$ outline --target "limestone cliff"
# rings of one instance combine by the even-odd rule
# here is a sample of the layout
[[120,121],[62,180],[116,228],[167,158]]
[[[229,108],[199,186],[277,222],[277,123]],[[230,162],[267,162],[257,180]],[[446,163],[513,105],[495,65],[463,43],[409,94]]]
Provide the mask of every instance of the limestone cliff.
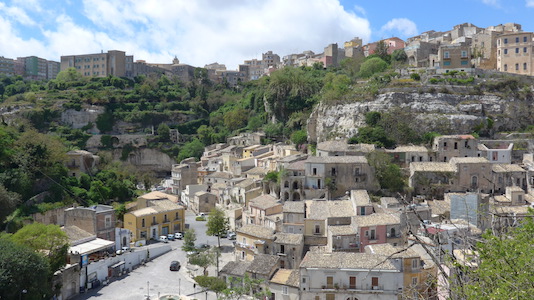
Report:
[[495,95],[467,95],[432,93],[389,92],[378,94],[373,100],[331,105],[322,103],[315,108],[307,123],[309,140],[313,142],[319,142],[340,137],[347,138],[356,134],[359,127],[365,126],[365,114],[370,111],[387,112],[398,110],[409,113],[413,117],[412,124],[417,124],[417,128],[422,131],[433,131],[447,126],[447,133],[468,133],[473,132],[473,128],[480,124],[484,124],[489,116],[494,121],[493,126],[494,131],[508,131],[520,129],[531,123],[534,109],[529,100],[511,99],[504,99]]

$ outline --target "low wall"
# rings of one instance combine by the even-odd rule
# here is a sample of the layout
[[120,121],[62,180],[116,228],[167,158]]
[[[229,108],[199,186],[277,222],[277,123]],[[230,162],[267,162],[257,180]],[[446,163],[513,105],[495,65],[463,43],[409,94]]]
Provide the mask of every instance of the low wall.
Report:
[[[132,248],[135,250],[131,252],[126,252],[122,254],[95,262],[90,263],[87,267],[87,273],[90,279],[96,277],[101,282],[105,281],[108,277],[108,268],[113,265],[124,260],[125,264],[124,269],[128,272],[132,271],[132,269],[138,266],[143,262],[153,259],[171,251],[171,245],[165,244],[167,245],[160,245],[153,247]],[[80,286],[85,287],[86,275],[85,270],[83,267],[80,273]],[[147,260],[147,251],[149,255]]]

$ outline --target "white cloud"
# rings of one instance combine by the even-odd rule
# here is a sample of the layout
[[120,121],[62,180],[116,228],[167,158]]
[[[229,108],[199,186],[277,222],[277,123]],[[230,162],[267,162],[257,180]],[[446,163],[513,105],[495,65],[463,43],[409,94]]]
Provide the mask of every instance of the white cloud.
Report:
[[498,8],[500,8],[500,5],[499,0],[482,0],[482,1],[484,4]]
[[529,7],[534,7],[534,0],[526,0],[526,6]]
[[0,3],[0,11],[1,11],[0,15],[3,15],[13,21],[15,21],[23,25],[27,26],[31,26],[35,25],[35,22],[26,14],[25,10],[20,7],[14,6],[7,6],[3,3]]
[[414,22],[406,18],[394,18],[383,25],[380,31],[384,35],[389,33],[392,34],[399,34],[405,38],[414,36],[418,34],[417,26]]
[[[4,16],[7,28],[0,28],[0,39],[15,38],[14,43],[0,44],[0,52],[6,56],[37,55],[56,60],[62,55],[89,53],[118,49],[134,55],[135,59],[164,63],[170,62],[176,54],[182,63],[201,66],[217,61],[234,70],[245,59],[259,58],[263,52],[271,50],[281,56],[308,50],[321,53],[324,47],[331,43],[342,43],[357,36],[368,42],[371,34],[369,21],[353,12],[346,12],[338,0],[291,0],[253,0],[249,1],[231,0],[199,0],[195,1],[179,0],[82,0],[83,6],[71,6],[63,0],[63,11],[50,19],[37,21],[43,38],[39,41],[29,38],[21,38],[15,33],[19,30],[14,21]],[[69,13],[69,9],[76,9],[83,14],[82,18]],[[46,5],[38,0],[30,0],[39,8]],[[35,47],[31,48],[20,46],[35,43]],[[362,13],[362,9],[354,8],[357,12]]]

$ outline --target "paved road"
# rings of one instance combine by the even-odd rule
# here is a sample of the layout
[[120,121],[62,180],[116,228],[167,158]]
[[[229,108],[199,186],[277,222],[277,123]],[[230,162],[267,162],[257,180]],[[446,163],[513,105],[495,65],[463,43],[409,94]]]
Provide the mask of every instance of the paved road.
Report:
[[[169,241],[173,250],[149,262],[144,266],[140,266],[119,280],[116,280],[105,286],[99,289],[91,290],[84,294],[80,294],[76,299],[146,299],[146,295],[149,293],[151,299],[157,299],[157,295],[188,295],[201,290],[197,287],[194,291],[193,284],[194,282],[191,277],[187,272],[186,263],[186,255],[181,249],[184,240]],[[191,213],[187,211],[186,218],[186,224],[190,224],[190,228],[195,230],[197,237],[196,244],[205,243],[212,245],[217,245],[217,238],[205,235],[206,227],[206,222],[195,221],[195,216]],[[169,270],[170,261],[176,260],[181,263],[182,267],[179,272],[173,272]],[[221,239],[221,245],[229,246],[233,243],[226,239]],[[193,298],[204,299],[206,298],[205,292],[191,297]],[[207,299],[216,299],[215,294],[208,293]],[[225,254],[226,260],[230,259],[231,254]],[[209,274],[214,276],[214,271]],[[225,263],[221,263],[221,268]]]

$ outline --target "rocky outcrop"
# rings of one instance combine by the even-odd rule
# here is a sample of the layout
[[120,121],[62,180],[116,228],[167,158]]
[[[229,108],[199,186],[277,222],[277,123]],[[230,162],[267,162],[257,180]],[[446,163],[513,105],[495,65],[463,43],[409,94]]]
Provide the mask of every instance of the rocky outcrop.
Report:
[[[97,117],[105,111],[105,108],[101,106],[91,106],[82,109],[79,111],[72,109],[68,109],[62,112],[61,117],[61,124],[68,125],[73,128],[78,129],[83,127],[91,123],[95,124]],[[94,130],[97,132],[98,131],[95,126]]]
[[506,99],[493,95],[472,95],[390,92],[377,95],[374,100],[332,105],[322,103],[315,108],[308,121],[308,130],[309,140],[313,142],[319,142],[339,137],[348,138],[357,133],[359,127],[365,126],[365,114],[372,111],[387,112],[398,110],[409,113],[413,119],[412,124],[416,124],[417,128],[422,131],[432,131],[445,125],[450,133],[468,133],[473,132],[473,128],[485,123],[489,116],[493,121],[493,127],[495,131],[517,130],[523,128],[530,123],[534,114],[534,109],[528,100]]
[[[137,148],[128,153],[128,157],[126,161],[133,165],[138,169],[142,171],[151,171],[163,176],[169,173],[171,169],[173,164],[176,164],[176,161],[166,154],[155,149],[145,148]],[[116,160],[120,160],[123,154],[121,149],[115,149],[112,151],[113,159]]]

